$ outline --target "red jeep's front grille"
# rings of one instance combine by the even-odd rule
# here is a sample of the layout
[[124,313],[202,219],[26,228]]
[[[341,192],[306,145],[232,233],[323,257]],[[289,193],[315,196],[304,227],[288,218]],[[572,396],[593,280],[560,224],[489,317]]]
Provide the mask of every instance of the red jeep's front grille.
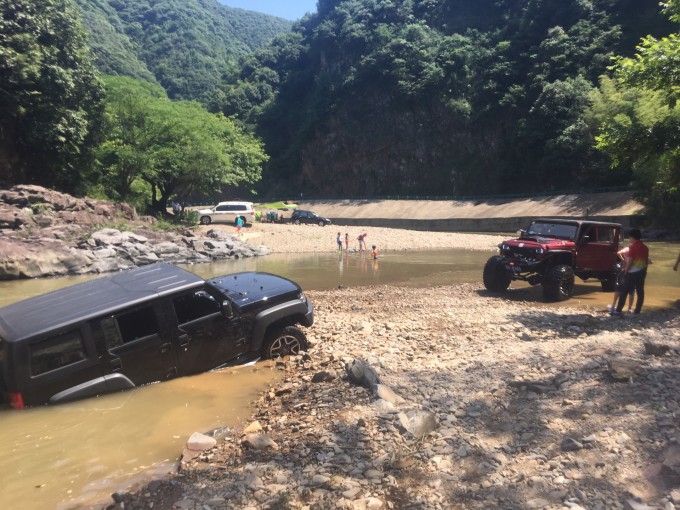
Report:
[[512,247],[508,254],[512,257],[524,258],[528,258],[532,259],[536,257],[536,248],[524,248]]

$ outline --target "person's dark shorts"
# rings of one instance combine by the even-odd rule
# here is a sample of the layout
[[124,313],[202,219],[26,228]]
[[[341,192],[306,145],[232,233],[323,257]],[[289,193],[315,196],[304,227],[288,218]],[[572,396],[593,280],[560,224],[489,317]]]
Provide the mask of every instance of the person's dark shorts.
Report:
[[616,285],[615,291],[620,292],[623,287],[625,283],[625,273],[624,274],[621,270],[617,276]]
[[[622,271],[618,273],[615,291],[620,293],[622,290],[625,284],[626,274]],[[629,288],[629,294],[634,294],[635,290],[633,286],[630,290]]]

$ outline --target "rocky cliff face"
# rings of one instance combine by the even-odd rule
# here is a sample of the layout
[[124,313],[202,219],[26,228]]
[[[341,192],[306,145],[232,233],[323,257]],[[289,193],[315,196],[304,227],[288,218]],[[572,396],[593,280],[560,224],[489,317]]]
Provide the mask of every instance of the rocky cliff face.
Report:
[[7,190],[0,190],[0,280],[114,271],[157,262],[186,263],[208,262],[215,260],[268,254],[267,248],[250,246],[218,230],[210,230],[205,237],[196,236],[192,231],[161,232],[151,229],[156,220],[150,217],[139,217],[131,206],[86,198],[82,199],[37,186],[19,185]]
[[[456,131],[452,125],[450,117],[446,119],[435,107],[419,109],[404,108],[391,110],[363,105],[355,104],[350,108],[341,108],[313,133],[301,153],[301,184],[304,189],[327,196],[408,195],[425,194],[451,195],[455,193],[455,168],[446,163],[460,158],[454,158],[453,153],[457,146],[454,141]],[[361,103],[371,103],[370,99],[366,99]],[[385,100],[376,98],[376,102]]]

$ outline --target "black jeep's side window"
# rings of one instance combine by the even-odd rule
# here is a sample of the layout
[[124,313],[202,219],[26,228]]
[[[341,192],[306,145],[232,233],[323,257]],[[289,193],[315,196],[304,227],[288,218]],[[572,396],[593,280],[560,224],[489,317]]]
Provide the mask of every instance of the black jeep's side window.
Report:
[[86,359],[86,355],[80,329],[74,329],[31,345],[30,350],[30,360],[31,374],[35,376],[75,363],[82,360]]
[[159,333],[159,329],[154,311],[151,307],[146,307],[141,309],[133,311],[116,316],[116,319],[120,333],[122,342],[127,343],[143,337],[154,335]]
[[173,303],[179,324],[184,324],[201,318],[210,315],[220,312],[220,306],[216,299],[206,292],[201,290],[190,294],[179,296],[173,299]]

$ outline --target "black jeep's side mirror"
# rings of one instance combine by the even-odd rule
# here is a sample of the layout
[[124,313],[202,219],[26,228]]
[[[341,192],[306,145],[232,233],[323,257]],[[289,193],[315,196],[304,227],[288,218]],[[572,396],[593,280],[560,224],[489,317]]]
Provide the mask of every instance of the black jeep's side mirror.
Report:
[[221,306],[221,310],[224,317],[229,318],[233,317],[233,311],[231,303],[228,301],[223,301]]
[[520,229],[518,232],[519,236],[522,237],[526,236],[526,232],[527,233],[525,229]]

